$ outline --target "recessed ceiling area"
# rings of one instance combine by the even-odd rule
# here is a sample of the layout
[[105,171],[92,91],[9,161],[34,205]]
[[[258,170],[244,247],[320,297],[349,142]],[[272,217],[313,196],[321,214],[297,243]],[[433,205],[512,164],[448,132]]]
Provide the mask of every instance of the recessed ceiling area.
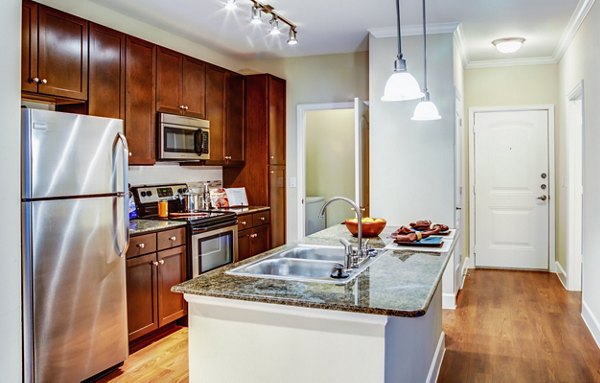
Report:
[[[250,24],[252,2],[248,0],[237,0],[238,8],[232,11],[224,10],[225,0],[179,0],[175,2],[160,0],[91,0],[96,3],[229,55],[241,58],[266,58],[303,56],[355,52],[367,50],[368,30],[389,30],[393,34],[395,26],[395,0],[344,0],[314,0],[292,1],[278,0],[260,1],[274,7],[276,12],[297,24],[299,45],[291,46],[286,44],[288,30],[284,27],[282,36],[267,36],[268,16],[263,16],[264,25],[258,26]],[[497,51],[490,42],[499,38],[517,36],[526,38],[526,42],[519,51],[510,55],[512,59],[553,58],[567,26],[580,1],[585,4],[588,0],[577,0],[427,0],[427,11],[429,27],[434,30],[436,25],[461,25],[462,38],[467,62],[475,62],[509,58]],[[408,30],[419,30],[421,15],[421,0],[401,0],[402,26]]]

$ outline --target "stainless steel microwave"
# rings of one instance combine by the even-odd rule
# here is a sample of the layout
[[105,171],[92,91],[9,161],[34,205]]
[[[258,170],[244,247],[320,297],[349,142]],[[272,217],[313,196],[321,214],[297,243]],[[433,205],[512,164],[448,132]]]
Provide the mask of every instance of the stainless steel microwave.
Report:
[[203,160],[210,159],[210,125],[209,121],[195,118],[163,113],[159,113],[158,120],[158,154],[159,160]]

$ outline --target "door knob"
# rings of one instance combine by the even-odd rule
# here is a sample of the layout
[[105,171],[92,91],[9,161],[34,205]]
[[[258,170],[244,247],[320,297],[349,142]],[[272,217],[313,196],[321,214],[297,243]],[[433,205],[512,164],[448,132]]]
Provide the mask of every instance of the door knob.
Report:
[[536,198],[542,201],[546,201],[547,200],[547,196],[546,195],[542,195]]

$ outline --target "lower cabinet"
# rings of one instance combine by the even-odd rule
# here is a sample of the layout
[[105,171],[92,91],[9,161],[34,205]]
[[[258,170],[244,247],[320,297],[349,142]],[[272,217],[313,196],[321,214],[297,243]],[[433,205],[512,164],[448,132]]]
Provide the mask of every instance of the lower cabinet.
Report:
[[[167,231],[132,237],[128,254],[126,275],[128,323],[129,342],[152,332],[157,329],[182,317],[187,314],[187,306],[181,294],[170,292],[171,286],[178,284],[186,280],[186,246],[180,239],[185,239],[185,229],[175,229]],[[167,238],[171,243],[165,243],[161,238]],[[151,252],[139,255],[145,250]]]
[[237,261],[243,260],[266,251],[270,249],[270,228],[269,211],[265,211],[257,213],[244,215],[240,215],[238,218],[238,256]]

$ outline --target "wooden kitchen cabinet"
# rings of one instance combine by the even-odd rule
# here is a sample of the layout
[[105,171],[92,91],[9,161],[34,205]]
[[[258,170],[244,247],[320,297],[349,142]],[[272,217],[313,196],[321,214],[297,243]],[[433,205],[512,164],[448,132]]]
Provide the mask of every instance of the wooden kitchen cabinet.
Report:
[[187,256],[185,238],[185,227],[155,233],[145,234],[131,237],[126,263],[127,267],[126,277],[127,295],[128,327],[129,338],[130,342],[150,333],[186,315],[187,307],[182,295],[170,292],[170,287],[186,280],[187,274]]
[[158,47],[156,60],[157,64],[157,103],[156,107],[157,111],[161,112],[184,115],[199,118],[205,118],[205,88],[206,64],[203,62],[162,47]]
[[31,98],[43,100],[47,98],[55,102],[62,100],[87,100],[88,90],[88,21],[80,18],[28,0],[24,0],[22,10],[22,90]]
[[226,76],[226,88],[225,92],[226,100],[226,112],[224,142],[224,155],[225,165],[238,166],[243,165],[245,160],[244,144],[245,134],[245,81],[244,76],[229,71]]
[[125,34],[94,23],[90,23],[89,40],[89,80],[88,111],[89,115],[111,118],[125,119],[125,39]]
[[271,210],[270,241],[270,246],[274,247],[284,244],[286,239],[286,207],[285,196],[286,192],[285,145],[285,110],[286,106],[285,93],[285,81],[269,74],[245,76],[245,94],[249,106],[245,110],[245,165],[241,168],[223,168],[224,187],[245,187],[250,205],[270,206]]
[[154,165],[156,157],[156,145],[155,88],[155,52],[156,48],[154,44],[127,35],[126,43],[125,88],[125,130],[130,152],[129,165]]
[[270,249],[270,211],[263,211],[258,213],[239,215],[238,218],[238,257],[236,261],[243,260],[266,251]]
[[225,70],[221,68],[212,65],[208,65],[206,69],[206,116],[210,123],[210,159],[205,162],[210,165],[222,165],[225,159],[223,150],[224,140],[225,118]]

